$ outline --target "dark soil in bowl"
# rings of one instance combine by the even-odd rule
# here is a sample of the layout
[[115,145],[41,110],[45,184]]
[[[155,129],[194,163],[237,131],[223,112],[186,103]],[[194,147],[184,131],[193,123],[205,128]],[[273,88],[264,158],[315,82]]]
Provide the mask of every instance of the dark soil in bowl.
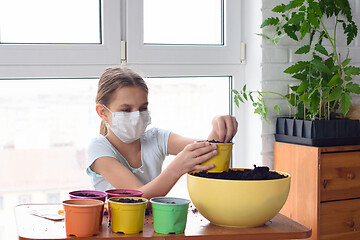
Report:
[[206,172],[207,171],[190,173],[191,175],[199,177],[218,179],[229,180],[272,180],[277,179],[286,178],[287,176],[279,174],[280,173],[270,171],[268,167],[256,167],[256,165],[254,169],[250,169],[238,170],[229,169],[229,171],[225,171],[220,173]]
[[114,199],[110,200],[114,202],[125,203],[140,203],[145,201],[141,199],[122,198],[120,199],[112,200]]
[[80,193],[74,193],[76,194],[71,194],[75,196],[86,197],[99,197],[99,196],[94,194]]

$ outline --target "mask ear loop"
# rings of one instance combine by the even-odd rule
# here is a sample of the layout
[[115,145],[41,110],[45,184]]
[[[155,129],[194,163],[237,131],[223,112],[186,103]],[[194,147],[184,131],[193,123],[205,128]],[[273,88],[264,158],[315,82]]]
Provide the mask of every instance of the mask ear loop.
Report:
[[106,105],[102,104],[102,106],[106,108],[106,109],[112,113],[113,113]]
[[[103,107],[107,109],[107,110],[113,114],[113,113],[106,105],[102,104]],[[106,121],[105,120],[106,126],[107,124],[110,128],[110,124]]]

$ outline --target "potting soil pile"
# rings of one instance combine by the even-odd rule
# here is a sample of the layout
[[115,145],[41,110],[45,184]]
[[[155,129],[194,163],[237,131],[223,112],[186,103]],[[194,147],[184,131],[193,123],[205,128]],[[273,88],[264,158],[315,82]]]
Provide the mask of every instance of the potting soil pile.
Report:
[[191,173],[194,176],[209,178],[215,179],[232,180],[270,180],[277,179],[286,178],[287,176],[280,174],[276,172],[270,171],[268,167],[256,167],[256,165],[253,166],[256,168],[252,169],[236,170],[230,169],[226,171],[220,173],[206,172],[207,171]]

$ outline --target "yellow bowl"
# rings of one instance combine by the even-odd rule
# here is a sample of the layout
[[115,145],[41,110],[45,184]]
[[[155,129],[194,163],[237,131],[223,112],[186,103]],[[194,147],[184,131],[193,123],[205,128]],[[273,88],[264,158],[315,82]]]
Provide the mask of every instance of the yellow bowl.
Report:
[[[271,219],[281,210],[287,199],[290,187],[290,175],[286,173],[278,172],[289,177],[280,179],[270,180],[224,180],[199,177],[187,174],[187,184],[190,197],[197,210],[207,219],[214,224],[227,227],[240,227],[240,228],[261,226]],[[235,170],[245,170],[243,169],[232,169]]]
[[210,172],[219,172],[228,171],[229,169],[230,161],[232,150],[233,143],[210,143],[212,144],[216,144],[217,146],[217,155],[205,162],[201,165],[206,165],[213,164],[216,166],[215,167],[207,171]]

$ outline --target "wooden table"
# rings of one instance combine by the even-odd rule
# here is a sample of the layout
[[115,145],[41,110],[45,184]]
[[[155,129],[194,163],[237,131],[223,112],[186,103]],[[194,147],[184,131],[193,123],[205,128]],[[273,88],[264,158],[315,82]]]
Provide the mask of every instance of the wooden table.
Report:
[[[230,239],[256,239],[260,240],[273,239],[305,239],[311,236],[311,229],[281,214],[279,214],[263,226],[252,228],[229,228],[217,226],[212,224],[207,220],[190,205],[188,215],[187,224],[184,234],[179,234],[167,235],[155,233],[153,227],[152,216],[145,216],[143,233],[127,235],[117,233],[113,233],[108,225],[108,217],[104,215],[103,223],[99,234],[95,236],[87,238],[77,238],[80,239],[100,239],[111,240],[123,238],[134,239],[149,238],[157,240],[163,239],[166,240],[192,239],[197,240],[212,240],[219,239],[223,240]],[[53,214],[57,215],[58,211],[63,209],[62,204],[24,204],[15,207],[15,214],[18,234],[20,239],[30,239],[34,240],[43,239],[75,239],[78,237],[67,236],[65,232],[65,225],[64,220],[60,220],[56,221],[47,219],[33,215],[34,211]]]

